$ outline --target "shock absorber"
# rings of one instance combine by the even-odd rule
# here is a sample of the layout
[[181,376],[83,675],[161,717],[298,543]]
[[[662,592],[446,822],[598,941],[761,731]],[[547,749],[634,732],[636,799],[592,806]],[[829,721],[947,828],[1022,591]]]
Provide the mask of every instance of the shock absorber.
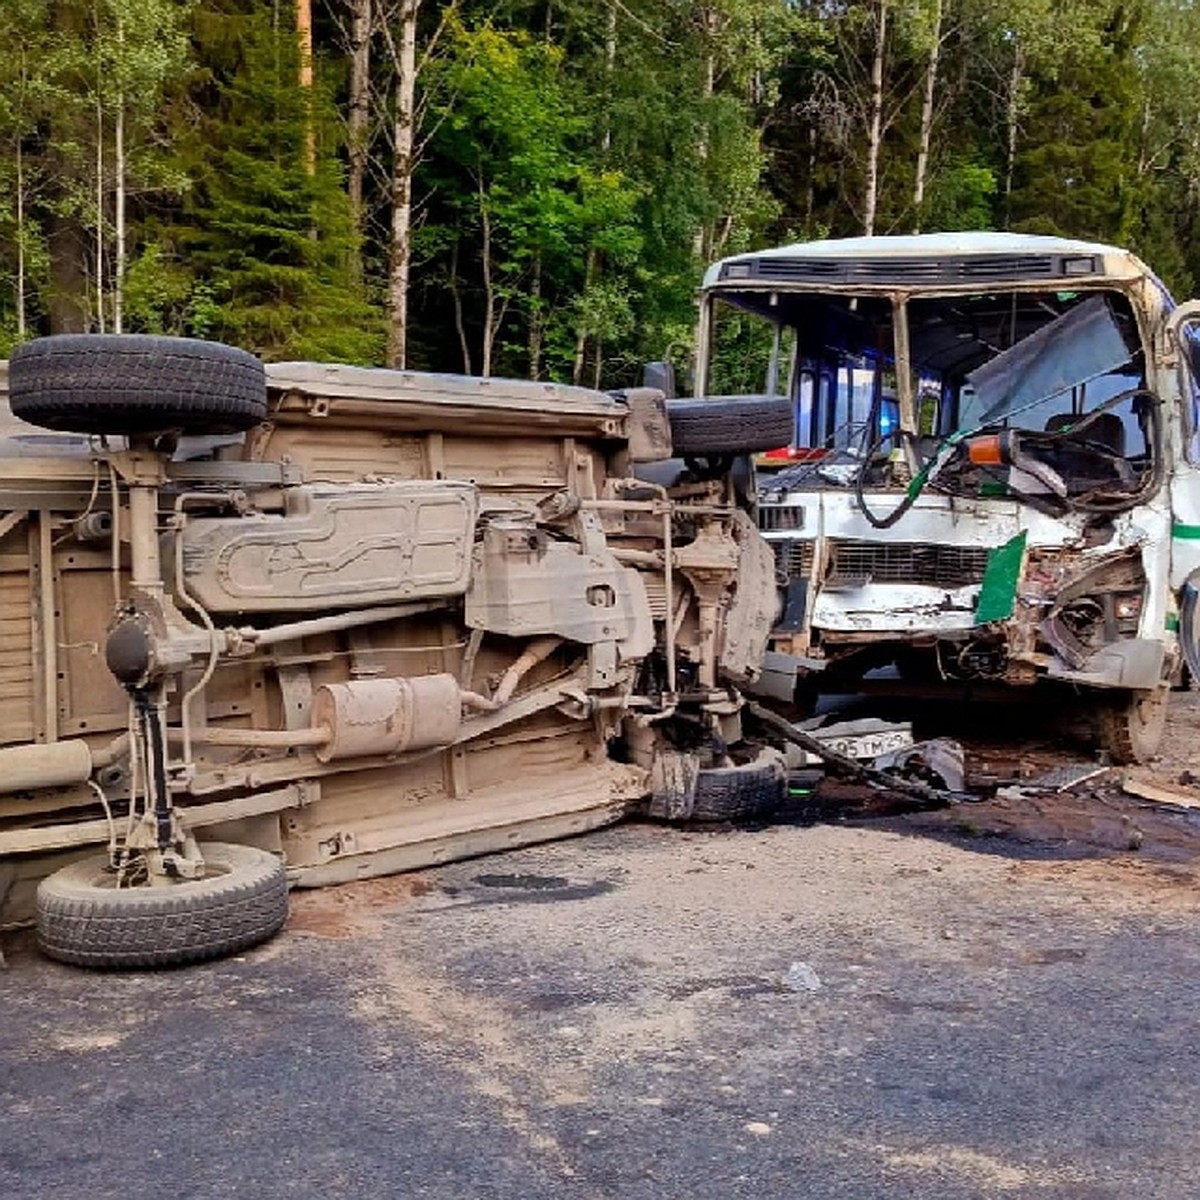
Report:
[[147,776],[146,782],[153,814],[157,849],[167,851],[173,844],[173,824],[167,779],[165,738],[163,732],[161,704],[157,692],[144,688],[132,688],[131,695],[135,710],[139,736],[144,747]]

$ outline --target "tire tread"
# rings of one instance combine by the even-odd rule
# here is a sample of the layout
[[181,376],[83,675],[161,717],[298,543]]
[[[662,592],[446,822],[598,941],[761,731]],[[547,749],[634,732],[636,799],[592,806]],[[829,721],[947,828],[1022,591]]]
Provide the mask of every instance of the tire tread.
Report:
[[[1148,763],[1157,754],[1165,728],[1166,711],[1169,695],[1169,686],[1163,685],[1148,694],[1136,691],[1126,691],[1116,698],[1101,701],[1096,710],[1096,730],[1098,747],[1107,752],[1116,765],[1136,765]],[[1150,706],[1149,720],[1141,721],[1143,705]]]
[[243,350],[215,342],[151,335],[103,335],[81,334],[39,338],[16,347],[10,359],[10,405],[14,416],[45,428],[81,433],[146,434],[178,429],[186,433],[228,433],[242,431],[264,421],[267,411],[265,368],[260,360]]
[[788,397],[740,396],[667,400],[667,409],[671,427],[674,454],[682,456],[693,456],[709,454],[737,455],[775,449],[790,443],[795,433],[795,420],[791,401]]
[[162,889],[136,888],[120,892],[82,886],[75,877],[99,864],[98,855],[68,867],[42,881],[37,893],[37,933],[39,946],[49,957],[75,965],[97,968],[131,968],[181,965],[234,953],[265,940],[281,929],[287,914],[287,878],[281,862],[267,852],[215,843],[201,848],[208,858],[234,858],[232,873],[205,881],[205,888],[192,888],[185,884]]

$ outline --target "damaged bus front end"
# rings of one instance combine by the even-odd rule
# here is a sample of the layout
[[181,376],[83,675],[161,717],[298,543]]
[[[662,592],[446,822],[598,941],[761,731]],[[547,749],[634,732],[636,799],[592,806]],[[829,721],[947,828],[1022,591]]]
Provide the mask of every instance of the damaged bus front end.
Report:
[[747,390],[746,374],[757,372],[768,393],[790,397],[796,417],[792,445],[760,460],[757,520],[774,551],[783,601],[764,680],[780,700],[856,687],[879,672],[913,686],[983,693],[1037,684],[1058,687],[1064,702],[1087,710],[1100,746],[1121,763],[1152,757],[1163,732],[1168,695],[1195,643],[1193,573],[1200,564],[1197,528],[1194,394],[1179,314],[1153,274],[1129,252],[1092,243],[1006,234],[949,234],[809,243],[725,260],[707,273],[699,337],[698,395]]

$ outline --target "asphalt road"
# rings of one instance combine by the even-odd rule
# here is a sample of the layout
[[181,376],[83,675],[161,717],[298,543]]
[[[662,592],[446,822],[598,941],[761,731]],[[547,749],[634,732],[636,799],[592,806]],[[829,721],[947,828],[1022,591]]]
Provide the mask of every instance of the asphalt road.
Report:
[[41,960],[26,937],[8,938],[0,988],[0,1196],[71,1200],[140,1197],[433,1197],[443,1200],[833,1198],[1191,1200],[1198,1194],[1200,908],[1192,864],[1013,840],[917,831],[902,819],[858,828],[796,826],[683,834],[640,824],[394,880],[295,896],[290,928],[272,944],[231,961],[159,974],[90,974]]

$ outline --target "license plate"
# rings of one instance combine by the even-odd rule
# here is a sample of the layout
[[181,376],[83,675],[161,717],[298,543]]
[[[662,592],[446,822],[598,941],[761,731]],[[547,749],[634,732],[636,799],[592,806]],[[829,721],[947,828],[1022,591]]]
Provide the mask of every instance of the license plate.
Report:
[[[846,757],[861,761],[869,761],[881,755],[904,749],[915,743],[910,729],[897,729],[870,733],[826,736],[816,732],[811,735],[830,749]],[[806,765],[820,764],[821,760],[814,754],[806,751]]]

